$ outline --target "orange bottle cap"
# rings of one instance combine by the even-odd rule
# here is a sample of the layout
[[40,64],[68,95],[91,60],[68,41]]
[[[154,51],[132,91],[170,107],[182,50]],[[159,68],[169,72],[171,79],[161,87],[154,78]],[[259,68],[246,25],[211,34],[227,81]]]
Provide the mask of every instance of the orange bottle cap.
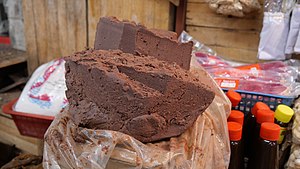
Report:
[[269,106],[266,104],[262,102],[257,102],[257,104],[256,102],[251,110],[251,112],[256,118],[257,111],[261,109],[264,110],[270,110]]
[[277,141],[279,139],[280,133],[280,126],[274,123],[265,122],[261,124],[260,135],[261,138],[266,140],[273,141]]
[[261,109],[257,111],[256,118],[256,122],[260,124],[263,124],[261,123],[267,122],[274,123],[274,112],[271,110],[265,110]]
[[234,122],[230,122],[226,123],[228,124],[229,137],[231,141],[237,141],[241,140],[242,136],[242,125],[240,123]]
[[232,107],[236,107],[240,102],[242,98],[240,94],[232,90],[229,90],[226,94],[227,98],[228,97],[232,104]]
[[228,121],[236,122],[241,124],[242,125],[243,125],[244,119],[244,113],[240,111],[236,110],[232,110],[227,120]]

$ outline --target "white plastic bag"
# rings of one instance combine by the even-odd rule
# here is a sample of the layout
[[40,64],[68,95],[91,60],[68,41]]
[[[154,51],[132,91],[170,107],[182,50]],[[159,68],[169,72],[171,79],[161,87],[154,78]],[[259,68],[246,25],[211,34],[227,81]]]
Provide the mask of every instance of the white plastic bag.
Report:
[[65,69],[64,65],[65,61],[62,59],[57,59],[42,65],[35,71],[28,82],[23,90],[21,95],[14,108],[15,111],[41,115],[54,116],[62,110],[68,103],[65,93],[66,88],[65,77]]
[[[290,28],[287,41],[285,52],[286,54],[290,54],[294,53],[297,48],[297,50],[299,53],[300,51],[300,37],[298,37],[299,36],[300,24],[300,6],[298,3],[294,8],[292,14]],[[296,41],[297,42],[297,46],[296,48],[295,45],[296,45]],[[294,46],[295,48],[295,50],[294,51]],[[297,36],[298,38],[298,40],[297,40]]]
[[271,13],[273,12],[264,12],[263,27],[260,35],[260,39],[258,51],[258,59],[265,60],[282,60],[286,59],[285,50],[289,29],[289,23],[290,15],[289,13],[277,12]]

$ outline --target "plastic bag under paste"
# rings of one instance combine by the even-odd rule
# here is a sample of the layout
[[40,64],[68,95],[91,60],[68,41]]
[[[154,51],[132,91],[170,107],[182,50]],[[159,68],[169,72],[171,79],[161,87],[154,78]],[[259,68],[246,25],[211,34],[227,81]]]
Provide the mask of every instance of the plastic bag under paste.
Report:
[[[153,143],[144,144],[130,136],[116,131],[100,130],[95,130],[78,127],[70,120],[68,110],[58,115],[49,128],[45,135],[43,167],[46,169],[73,168],[97,168],[101,169],[106,168],[131,169],[152,168],[163,168],[170,169],[174,168],[187,169],[227,169],[230,157],[230,150],[226,119],[229,113],[231,105],[225,95],[212,79],[205,71],[197,67],[192,70],[199,79],[205,84],[211,86],[216,95],[214,100],[205,112],[199,116],[193,126],[186,131],[180,136]],[[195,63],[192,59],[192,65]]]
[[28,82],[23,90],[21,95],[18,100],[14,108],[15,111],[41,115],[54,116],[63,110],[62,109],[68,105],[68,102],[66,98],[65,91],[67,89],[65,81],[65,65],[64,67],[65,61],[62,59],[58,59],[51,61],[42,65],[36,69]]

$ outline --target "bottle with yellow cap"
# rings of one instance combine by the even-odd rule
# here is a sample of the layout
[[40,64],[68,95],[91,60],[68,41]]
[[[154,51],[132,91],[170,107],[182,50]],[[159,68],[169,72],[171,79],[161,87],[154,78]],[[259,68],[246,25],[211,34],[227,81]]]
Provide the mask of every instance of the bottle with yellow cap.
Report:
[[278,139],[278,144],[281,144],[283,142],[288,125],[288,124],[293,116],[294,115],[294,111],[288,106],[281,104],[282,105],[278,105],[275,111],[275,123],[279,125],[281,127],[279,141]]

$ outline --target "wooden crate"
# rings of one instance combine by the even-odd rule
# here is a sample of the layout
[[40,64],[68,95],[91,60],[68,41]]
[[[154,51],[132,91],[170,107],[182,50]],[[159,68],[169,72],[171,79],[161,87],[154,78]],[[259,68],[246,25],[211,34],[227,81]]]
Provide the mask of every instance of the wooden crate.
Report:
[[20,135],[20,134],[13,120],[9,116],[5,115],[0,111],[0,142],[10,145],[14,145],[19,149],[25,152],[30,153],[36,155],[42,155],[43,153],[43,140],[35,138],[24,136]]
[[14,99],[19,97],[21,93],[21,91],[17,90],[12,90],[12,91],[5,93],[0,93],[0,142],[10,145],[14,145],[19,149],[25,152],[27,152],[36,155],[42,155],[43,151],[43,140],[31,137],[24,136],[20,135],[20,134],[11,116],[3,113],[1,107],[8,102]]
[[134,20],[152,28],[169,29],[173,19],[170,15],[170,8],[171,6],[169,0],[23,0],[23,9],[25,33],[27,51],[29,56],[27,59],[29,72],[32,73],[39,65],[58,57],[69,55],[77,51],[84,50],[85,47],[93,47],[96,29],[96,26],[101,16],[116,16],[122,19],[127,19]]
[[259,37],[262,26],[263,10],[258,11],[243,18],[230,17],[217,14],[209,8],[207,3],[203,0],[188,0],[186,19],[186,30],[199,41],[207,45],[216,51],[219,55],[231,60],[245,62],[257,62],[257,52],[259,40]]

